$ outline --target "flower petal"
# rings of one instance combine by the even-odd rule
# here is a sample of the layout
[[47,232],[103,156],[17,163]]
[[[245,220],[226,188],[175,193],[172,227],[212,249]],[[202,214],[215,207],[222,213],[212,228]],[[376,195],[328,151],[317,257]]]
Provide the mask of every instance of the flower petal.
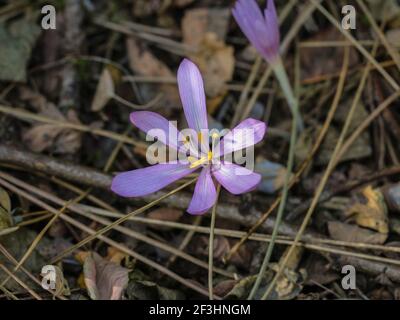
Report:
[[145,132],[153,138],[157,137],[158,140],[174,149],[178,150],[178,144],[179,132],[175,126],[169,121],[157,113],[149,111],[140,111],[136,112],[132,112],[130,115],[130,119],[133,124],[141,130]]
[[180,65],[178,72],[178,83],[181,100],[183,105],[184,111],[189,127],[199,132],[202,129],[208,129],[206,103],[203,80],[199,70],[195,64],[188,59],[184,59]]
[[264,11],[266,27],[268,31],[270,47],[275,49],[272,50],[279,50],[280,37],[279,22],[277,14],[275,5],[273,0],[268,0],[267,3],[267,7]]
[[188,164],[176,163],[168,163],[164,164],[159,164],[152,166],[122,173],[115,176],[112,182],[111,190],[117,194],[124,197],[138,197],[147,195],[157,191],[187,175],[196,170],[197,169],[190,169]]
[[243,32],[251,43],[261,54],[263,53],[262,38],[266,36],[267,32],[266,31],[265,21],[260,9],[255,1],[256,0],[238,0],[232,12],[233,16]]
[[256,144],[262,140],[265,134],[266,130],[266,123],[250,118],[248,118],[235,127],[232,131],[228,132],[223,138],[220,145],[221,149],[220,155],[228,154],[251,146]]
[[268,6],[265,12],[266,16],[264,17],[255,0],[238,0],[233,10],[233,15],[241,29],[251,43],[264,58],[271,64],[273,64],[279,56],[279,31],[278,20],[276,16],[276,11],[273,2],[271,6],[271,0],[268,1]]
[[207,167],[202,170],[198,180],[196,184],[193,196],[191,202],[187,211],[188,212],[193,215],[200,215],[206,213],[215,203],[217,197],[216,193],[216,189],[210,173],[210,167]]
[[261,181],[261,175],[245,168],[231,163],[225,162],[220,164],[220,168],[213,170],[213,174],[221,185],[231,193],[234,194],[240,194],[248,192],[256,188]]

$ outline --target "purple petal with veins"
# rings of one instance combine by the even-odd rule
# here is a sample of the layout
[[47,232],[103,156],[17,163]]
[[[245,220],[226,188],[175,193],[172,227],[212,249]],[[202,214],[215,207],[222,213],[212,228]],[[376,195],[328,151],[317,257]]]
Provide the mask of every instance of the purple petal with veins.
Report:
[[[112,182],[111,190],[122,197],[139,197],[153,193],[203,167],[198,179],[188,211],[190,214],[197,215],[207,212],[216,202],[216,190],[213,179],[213,175],[223,187],[233,194],[240,194],[255,189],[261,180],[261,176],[243,167],[227,162],[220,163],[218,154],[209,151],[209,137],[205,96],[202,77],[196,65],[186,59],[181,64],[178,71],[178,83],[185,114],[191,131],[184,130],[180,131],[166,119],[157,113],[146,111],[133,112],[130,117],[133,124],[152,137],[157,137],[159,141],[178,151],[193,151],[197,145],[198,137],[201,141],[202,148],[200,153],[194,150],[194,156],[180,153],[185,158],[176,163],[165,163],[122,173],[115,176]],[[262,139],[266,130],[266,126],[263,122],[252,119],[246,119],[225,136],[221,142],[227,154],[253,145]],[[263,17],[255,2],[250,3],[248,13],[245,9],[248,5],[244,1],[238,0],[237,8],[241,8],[240,12],[250,35],[257,35],[259,28],[263,29]],[[256,28],[250,28],[250,22],[258,20]],[[192,139],[188,141],[182,139],[187,136]],[[213,143],[219,140],[213,136]],[[238,11],[234,11],[239,18]]]
[[112,182],[111,190],[117,194],[124,197],[135,197],[144,196],[156,192],[170,184],[178,180],[195,171],[197,168],[189,168],[189,164],[175,163],[167,163],[165,164],[159,164],[148,167],[122,173],[115,176]]
[[256,188],[261,181],[261,175],[253,172],[248,169],[244,167],[239,166],[235,164],[225,162],[220,164],[219,169],[213,170],[213,174],[220,184],[232,194],[240,194],[245,193],[251,191]]
[[179,68],[177,77],[180,95],[186,118],[190,128],[195,129],[198,133],[202,129],[208,129],[207,115],[205,94],[203,80],[199,70],[195,64],[188,59],[184,59]]
[[266,123],[250,118],[248,118],[235,127],[232,131],[228,132],[223,138],[221,142],[221,156],[233,152],[244,149],[256,144],[262,140],[265,134],[266,130]]
[[202,169],[201,173],[195,187],[194,193],[191,202],[187,211],[188,212],[193,215],[200,215],[206,212],[215,204],[217,195],[216,194],[216,189],[212,177],[210,173],[210,166]]
[[275,6],[273,0],[268,0],[267,7],[264,11],[264,17],[255,0],[238,0],[232,12],[235,19],[239,26],[250,42],[270,64],[274,64],[279,55],[279,46],[280,38],[278,20]]
[[157,139],[166,145],[167,145],[176,150],[179,149],[178,145],[178,141],[179,133],[176,127],[169,121],[160,115],[154,112],[146,111],[138,111],[130,114],[130,119],[133,124],[141,130],[145,132],[150,136]]

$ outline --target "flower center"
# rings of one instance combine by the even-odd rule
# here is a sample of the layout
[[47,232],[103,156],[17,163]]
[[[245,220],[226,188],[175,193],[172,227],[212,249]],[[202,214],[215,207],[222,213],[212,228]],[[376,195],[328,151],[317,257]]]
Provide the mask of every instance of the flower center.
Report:
[[201,165],[207,164],[212,160],[213,154],[210,150],[207,155],[208,156],[201,157],[200,159],[196,159],[196,158],[190,156],[188,157],[188,161],[191,163],[190,168],[195,168]]
[[[213,151],[208,151],[207,155],[204,156],[199,159],[196,158],[191,156],[187,157],[187,158],[190,163],[190,169],[195,168],[202,165],[208,164],[212,161],[213,157]],[[220,138],[219,134],[215,133],[212,133],[211,136],[212,139],[211,144],[211,150],[213,150],[216,141]],[[199,131],[198,135],[200,142],[203,138],[203,137],[201,133]]]

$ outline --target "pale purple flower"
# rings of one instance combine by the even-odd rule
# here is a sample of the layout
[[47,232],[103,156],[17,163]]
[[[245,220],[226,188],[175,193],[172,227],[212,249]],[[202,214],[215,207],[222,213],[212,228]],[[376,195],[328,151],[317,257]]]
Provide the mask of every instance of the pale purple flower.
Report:
[[[195,131],[201,140],[207,140],[206,145],[196,157],[190,156],[184,161],[179,161],[157,164],[149,167],[126,172],[119,174],[113,179],[111,189],[120,196],[127,197],[139,197],[153,193],[182,178],[200,169],[200,174],[196,184],[191,202],[187,211],[191,214],[198,215],[207,212],[216,202],[216,189],[213,178],[232,194],[241,194],[255,189],[261,180],[261,176],[246,168],[230,162],[219,160],[223,155],[250,147],[263,139],[266,129],[265,123],[250,118],[243,121],[223,138],[220,144],[224,146],[223,152],[214,152],[209,149],[208,137],[204,139],[201,134],[208,129],[206,102],[202,77],[196,65],[185,58],[178,69],[178,86],[185,114],[189,127]],[[180,134],[176,128],[169,123],[167,119],[156,113],[147,111],[140,111],[131,113],[130,119],[132,123],[142,130],[147,133],[154,129],[162,130],[166,134],[160,140],[171,148],[181,153],[188,149],[183,149],[176,140],[167,137],[175,137]]]
[[263,14],[255,0],[238,0],[233,10],[233,15],[241,29],[251,43],[257,50],[270,64],[274,64],[279,57],[279,50],[280,36],[277,13],[273,0],[267,0],[267,6]]

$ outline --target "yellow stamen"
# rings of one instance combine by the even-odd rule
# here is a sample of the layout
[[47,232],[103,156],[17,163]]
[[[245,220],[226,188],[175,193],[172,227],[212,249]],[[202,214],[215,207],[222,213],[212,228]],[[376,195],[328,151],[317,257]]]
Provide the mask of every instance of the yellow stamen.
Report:
[[211,137],[213,138],[211,139],[215,139],[214,140],[219,138],[219,134],[218,134],[214,132]]
[[191,163],[190,168],[195,168],[206,163],[207,163],[212,160],[212,153],[213,152],[209,151],[207,156],[205,156],[197,160],[195,158],[190,156],[188,157],[188,161]]

